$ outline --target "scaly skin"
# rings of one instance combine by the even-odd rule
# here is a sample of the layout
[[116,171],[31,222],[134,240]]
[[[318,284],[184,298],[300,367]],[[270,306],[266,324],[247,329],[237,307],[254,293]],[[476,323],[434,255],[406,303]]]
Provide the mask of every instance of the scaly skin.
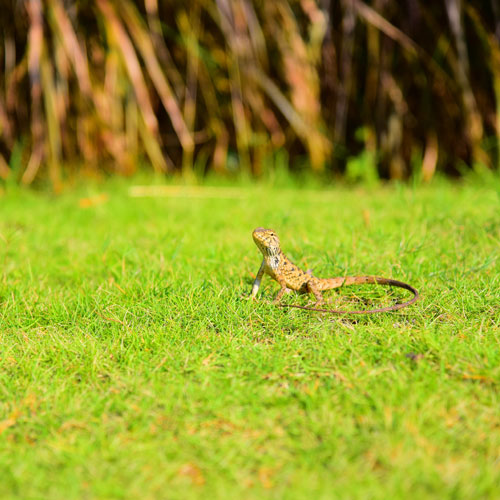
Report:
[[[357,314],[395,310],[414,302],[418,299],[418,292],[411,286],[395,280],[372,276],[337,277],[324,279],[313,276],[310,272],[306,272],[294,265],[283,253],[280,246],[280,241],[275,231],[271,229],[259,228],[254,230],[252,235],[255,243],[263,255],[263,259],[252,288],[251,297],[255,298],[259,289],[261,280],[264,273],[268,274],[271,278],[277,281],[281,287],[274,301],[278,303],[286,291],[291,290],[314,294],[316,301],[316,308],[325,302],[322,295],[323,291],[349,285],[364,284],[381,284],[398,286],[412,291],[415,296],[410,302],[371,311],[332,311],[330,312],[352,313]],[[299,306],[291,306],[306,309],[310,308]]]

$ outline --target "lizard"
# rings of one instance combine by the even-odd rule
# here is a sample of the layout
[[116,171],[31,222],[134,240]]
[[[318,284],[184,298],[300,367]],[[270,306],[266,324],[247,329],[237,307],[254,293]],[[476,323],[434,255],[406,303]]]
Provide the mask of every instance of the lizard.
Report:
[[[417,301],[419,297],[418,291],[409,284],[392,279],[373,276],[351,276],[328,278],[318,278],[309,271],[305,271],[296,266],[286,257],[281,248],[279,237],[274,230],[257,227],[252,234],[253,240],[263,255],[263,259],[253,284],[250,298],[255,299],[264,273],[268,275],[279,283],[280,289],[273,302],[283,307],[292,307],[321,312],[326,312],[342,314],[365,314],[392,311],[405,307]],[[363,284],[377,284],[394,286],[406,289],[413,293],[413,298],[406,302],[378,309],[353,311],[325,309],[319,307],[325,303],[321,292],[349,285],[361,285]],[[316,299],[315,308],[311,307],[287,304],[280,304],[281,299],[288,290],[293,290],[313,294]]]

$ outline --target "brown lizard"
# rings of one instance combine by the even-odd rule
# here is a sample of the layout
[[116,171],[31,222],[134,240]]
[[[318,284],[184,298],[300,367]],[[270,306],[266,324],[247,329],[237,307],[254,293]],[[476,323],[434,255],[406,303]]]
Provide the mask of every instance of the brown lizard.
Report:
[[[271,229],[266,229],[259,227],[254,230],[252,235],[255,243],[263,255],[263,259],[255,280],[252,287],[251,298],[255,298],[259,289],[262,277],[265,273],[278,282],[281,287],[274,301],[277,305],[286,291],[290,290],[311,293],[316,297],[316,303],[314,308],[296,305],[282,305],[282,307],[293,307],[322,312],[345,314],[365,314],[392,311],[402,308],[414,303],[419,297],[418,291],[410,285],[396,280],[372,276],[362,276],[326,278],[320,278],[313,276],[311,272],[306,272],[294,265],[283,253],[280,246],[280,241],[275,231]],[[380,284],[400,287],[410,291],[415,295],[412,299],[404,303],[377,309],[353,311],[323,309],[317,308],[325,302],[322,295],[323,291],[349,285],[359,285],[361,284]]]

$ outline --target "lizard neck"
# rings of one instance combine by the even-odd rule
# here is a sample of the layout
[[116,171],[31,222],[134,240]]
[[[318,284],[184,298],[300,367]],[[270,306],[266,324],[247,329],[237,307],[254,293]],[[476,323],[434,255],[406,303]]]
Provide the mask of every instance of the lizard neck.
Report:
[[285,257],[280,248],[281,247],[266,247],[266,253],[264,254],[264,258],[268,267],[273,270],[277,270],[285,258]]

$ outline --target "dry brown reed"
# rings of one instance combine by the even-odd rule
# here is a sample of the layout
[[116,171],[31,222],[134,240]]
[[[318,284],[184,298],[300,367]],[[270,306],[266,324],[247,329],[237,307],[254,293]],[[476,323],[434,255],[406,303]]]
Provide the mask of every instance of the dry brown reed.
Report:
[[[181,172],[187,176],[213,171],[220,174],[238,172],[259,176],[276,167],[282,157],[289,168],[339,174],[345,170],[346,160],[366,149],[373,153],[379,177],[406,178],[415,174],[428,182],[438,170],[452,174],[477,165],[500,169],[500,8],[495,0],[441,0],[437,2],[369,0],[193,0],[186,2],[175,0],[3,0],[0,21],[0,179],[13,178],[29,185],[36,179],[48,179],[56,189],[74,170],[134,173],[140,164],[149,163],[156,172]],[[276,153],[286,149],[287,156]]]

